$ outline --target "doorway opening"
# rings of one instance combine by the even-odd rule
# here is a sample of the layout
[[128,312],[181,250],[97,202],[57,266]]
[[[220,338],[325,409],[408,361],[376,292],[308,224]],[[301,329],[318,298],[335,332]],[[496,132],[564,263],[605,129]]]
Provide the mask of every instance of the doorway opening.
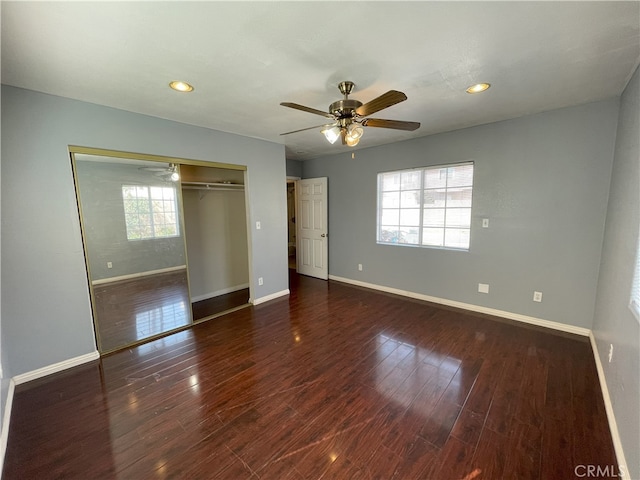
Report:
[[181,165],[181,177],[189,282],[194,322],[210,319],[249,303],[249,278],[248,251],[244,171],[206,166]]
[[295,271],[297,268],[297,250],[296,217],[296,179],[291,178],[287,178],[286,189],[287,187],[287,219],[288,241],[288,268]]

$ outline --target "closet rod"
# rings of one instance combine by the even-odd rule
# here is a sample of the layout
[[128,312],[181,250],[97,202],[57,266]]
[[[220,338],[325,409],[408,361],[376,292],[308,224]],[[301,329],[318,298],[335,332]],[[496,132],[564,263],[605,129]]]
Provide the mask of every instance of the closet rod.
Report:
[[183,189],[201,190],[210,191],[244,191],[244,185],[240,184],[216,183],[210,183],[192,182],[186,183],[181,184]]

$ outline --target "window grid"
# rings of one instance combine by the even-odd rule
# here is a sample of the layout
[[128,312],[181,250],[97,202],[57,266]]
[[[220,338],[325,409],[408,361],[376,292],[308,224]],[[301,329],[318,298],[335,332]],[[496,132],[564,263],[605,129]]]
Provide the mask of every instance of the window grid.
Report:
[[[416,169],[383,173],[378,175],[378,217],[377,242],[384,244],[401,244],[437,248],[469,249],[472,190],[473,184],[473,162],[464,164],[446,165]],[[412,193],[416,196],[415,208],[418,212],[418,222],[408,223],[405,219],[414,205],[406,205],[407,196]],[[414,176],[413,183],[404,180],[411,180]],[[389,201],[395,197],[395,202]],[[440,210],[442,217],[438,218]],[[395,217],[396,221],[389,220]]]
[[176,191],[174,187],[122,185],[122,193],[126,228],[128,240],[141,240],[146,239],[175,237],[179,235],[176,196]]

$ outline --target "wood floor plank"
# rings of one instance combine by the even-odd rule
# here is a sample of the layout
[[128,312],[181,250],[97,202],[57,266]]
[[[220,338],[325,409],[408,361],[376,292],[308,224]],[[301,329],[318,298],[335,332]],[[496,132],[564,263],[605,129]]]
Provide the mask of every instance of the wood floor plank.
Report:
[[[541,478],[574,478],[576,474],[574,470],[578,465],[573,455],[573,447],[575,443],[573,428],[573,422],[567,418],[560,420],[550,417],[546,417],[543,424],[541,450],[541,463],[540,468],[541,474]],[[600,461],[604,461],[604,457]]]
[[464,442],[472,446],[476,447],[485,424],[485,417],[482,415],[466,409],[463,409],[457,419],[451,432],[451,435]]
[[[497,379],[497,383],[490,408],[486,418],[486,427],[504,435],[508,434],[513,424],[522,390],[524,372],[526,359],[520,356],[513,355],[508,362],[506,362],[500,378]],[[566,389],[570,392],[570,388]]]
[[148,478],[249,480],[356,479],[420,479],[573,478],[577,464],[616,465],[616,461],[590,345],[583,339],[505,320],[343,284],[291,274],[291,296],[237,311],[195,326],[186,331],[105,356],[98,361],[19,386],[15,394],[3,474],[5,479],[144,479]]
[[471,472],[475,471],[480,473],[479,478],[484,479],[500,479],[505,478],[504,472],[507,459],[510,456],[505,454],[511,444],[508,437],[504,436],[489,429],[483,429],[472,459],[469,470]]
[[[478,470],[474,467],[473,458],[476,448],[451,436],[441,450],[437,460],[437,464],[432,470],[432,476],[429,478],[440,479],[458,479],[475,478],[474,473]],[[485,476],[486,479],[501,478]]]
[[540,426],[528,425],[518,421],[513,424],[508,436],[509,442],[513,446],[511,454],[507,457],[504,468],[503,474],[504,478],[541,478],[540,470],[541,466],[542,438],[542,430]]

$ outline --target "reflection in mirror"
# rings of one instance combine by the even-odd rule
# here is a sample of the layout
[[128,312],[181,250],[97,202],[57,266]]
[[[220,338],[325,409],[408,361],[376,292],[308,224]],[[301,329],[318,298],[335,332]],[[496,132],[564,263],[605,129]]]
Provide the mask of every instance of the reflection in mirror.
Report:
[[192,322],[187,278],[185,245],[181,222],[179,184],[171,177],[177,170],[175,164],[105,157],[75,153],[75,175],[84,236],[87,267],[93,297],[94,319],[100,352],[105,353],[184,326]]
[[206,320],[249,305],[249,277],[247,223],[244,183],[246,168],[241,166],[203,166],[202,162],[170,160],[162,157],[71,147],[98,348],[101,353],[106,353],[184,328],[196,321]]
[[194,320],[206,319],[225,311],[247,305],[249,301],[249,282],[247,228],[244,186],[244,171],[189,165],[181,165],[183,209],[188,260],[189,281]]

